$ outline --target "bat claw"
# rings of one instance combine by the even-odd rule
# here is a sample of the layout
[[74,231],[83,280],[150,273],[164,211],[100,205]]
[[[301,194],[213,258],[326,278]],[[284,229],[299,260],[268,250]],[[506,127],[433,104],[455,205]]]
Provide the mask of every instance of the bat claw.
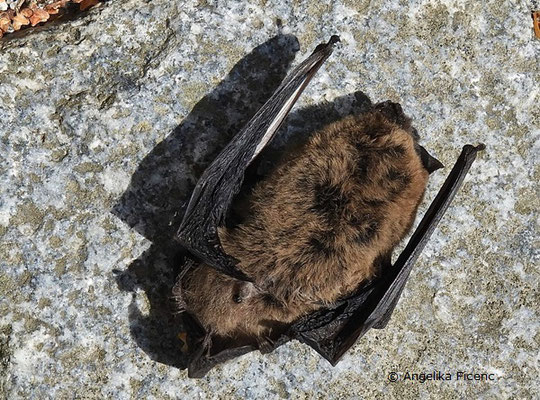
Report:
[[475,146],[474,147],[476,151],[482,151],[486,149],[486,147],[484,143],[480,143]]
[[336,43],[341,41],[340,37],[337,35],[332,35],[328,43],[330,45],[334,45]]

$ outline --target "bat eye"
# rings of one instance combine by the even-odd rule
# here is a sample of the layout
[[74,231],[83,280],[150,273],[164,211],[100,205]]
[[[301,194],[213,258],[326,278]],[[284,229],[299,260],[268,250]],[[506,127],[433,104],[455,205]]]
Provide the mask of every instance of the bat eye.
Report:
[[242,302],[242,298],[239,294],[235,294],[233,297],[233,301],[236,303],[240,303]]

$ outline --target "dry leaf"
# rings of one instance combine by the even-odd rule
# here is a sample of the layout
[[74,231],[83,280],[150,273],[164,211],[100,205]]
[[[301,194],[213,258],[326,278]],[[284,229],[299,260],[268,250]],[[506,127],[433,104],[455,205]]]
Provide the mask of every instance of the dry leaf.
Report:
[[[36,0],[17,0],[15,10],[10,8],[5,12],[0,11],[0,38],[12,27],[16,32],[27,25],[35,26],[40,23],[48,21],[52,15],[61,13],[61,9],[65,7],[70,3],[79,4],[79,8],[82,12],[101,2],[101,0],[55,0],[45,5],[42,0],[39,7]],[[6,3],[6,0],[0,0],[0,3]]]
[[18,31],[21,27],[29,24],[30,22],[28,18],[21,14],[17,14],[13,19],[13,20],[12,24],[15,31]]
[[10,22],[11,20],[7,12],[3,12],[1,13],[0,14],[0,31],[2,34],[7,31],[10,25]]
[[100,0],[82,0],[82,1],[80,4],[80,8],[81,10],[85,10],[99,3]]
[[15,7],[15,11],[18,12],[19,12],[22,6],[26,0],[18,0]]
[[64,7],[69,0],[61,0],[53,3],[49,4],[45,7],[45,11],[49,13],[50,15],[57,14],[58,14],[60,8]]
[[31,25],[34,26],[41,22],[46,22],[49,18],[49,14],[45,11],[38,8],[37,8],[33,10],[34,12],[30,18]]
[[25,8],[20,11],[20,14],[27,18],[29,18],[33,15],[33,11],[32,10],[28,8]]
[[540,38],[540,11],[536,11],[532,13],[533,23],[535,35],[538,38]]

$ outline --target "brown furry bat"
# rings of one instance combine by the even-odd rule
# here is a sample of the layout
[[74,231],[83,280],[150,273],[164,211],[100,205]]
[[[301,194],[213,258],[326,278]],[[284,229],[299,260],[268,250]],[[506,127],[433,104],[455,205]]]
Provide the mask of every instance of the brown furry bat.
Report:
[[429,173],[423,164],[409,121],[403,114],[399,105],[387,102],[377,105],[371,112],[334,123],[316,134],[310,141],[277,167],[272,176],[258,184],[252,196],[250,213],[244,223],[232,229],[221,229],[220,236],[225,252],[238,260],[238,268],[252,278],[254,282],[240,282],[203,264],[188,272],[175,290],[186,310],[196,317],[206,330],[214,335],[236,338],[247,337],[259,342],[276,336],[275,330],[303,315],[348,295],[364,281],[372,278],[377,272],[374,263],[376,258],[392,249],[409,230],[424,192]]
[[398,103],[386,102],[378,104],[362,115],[348,117],[315,133],[308,142],[283,158],[271,175],[257,184],[248,198],[243,220],[235,226],[225,227],[225,218],[235,196],[240,190],[246,168],[270,140],[304,88],[331,52],[337,37],[332,37],[327,44],[319,45],[312,55],[295,68],[267,102],[204,172],[193,193],[177,236],[178,240],[200,261],[188,263],[179,277],[174,290],[180,309],[187,312],[186,322],[190,355],[189,376],[202,376],[214,365],[254,349],[269,351],[292,338],[306,342],[334,365],[355,340],[371,328],[384,328],[395,307],[413,264],[457,191],[481,146],[466,146],[444,185],[396,263],[391,263],[392,250],[411,228],[424,192],[429,174],[443,165],[418,144],[418,136]]

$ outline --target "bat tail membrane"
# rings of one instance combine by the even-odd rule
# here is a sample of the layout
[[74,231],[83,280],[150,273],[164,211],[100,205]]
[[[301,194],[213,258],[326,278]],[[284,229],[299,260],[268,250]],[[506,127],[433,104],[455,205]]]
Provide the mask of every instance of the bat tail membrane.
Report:
[[252,280],[236,267],[237,260],[225,253],[219,240],[217,228],[224,224],[226,215],[235,195],[240,191],[246,168],[272,138],[313,76],[332,52],[335,43],[340,39],[334,35],[327,43],[319,45],[311,55],[301,63],[288,75],[270,98],[224,149],[208,168],[204,171],[193,192],[180,227],[175,238],[188,250],[210,266],[225,274],[241,280],[249,281]]
[[333,308],[319,311],[303,319],[292,327],[292,336],[308,344],[328,360],[334,366],[346,351],[364,334],[371,328],[383,329],[388,322],[402,292],[412,267],[459,189],[478,152],[484,149],[485,145],[481,144],[477,146],[465,145],[459,157],[449,175],[403,251],[393,266],[389,266],[385,273],[380,278],[361,288],[353,296],[338,304]]

